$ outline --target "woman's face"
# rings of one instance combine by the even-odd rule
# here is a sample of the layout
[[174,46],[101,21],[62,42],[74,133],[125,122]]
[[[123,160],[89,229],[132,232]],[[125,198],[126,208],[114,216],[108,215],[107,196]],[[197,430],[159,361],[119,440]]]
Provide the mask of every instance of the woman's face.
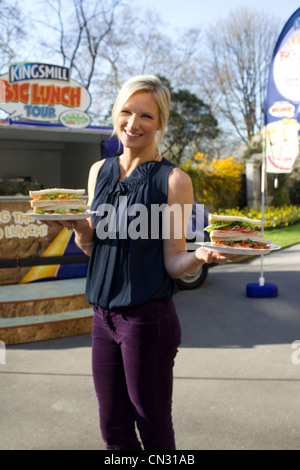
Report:
[[137,92],[131,96],[120,111],[117,121],[117,129],[118,135],[124,147],[125,147],[137,150],[142,150],[155,147],[155,138],[157,130],[160,129],[158,105],[150,92]]

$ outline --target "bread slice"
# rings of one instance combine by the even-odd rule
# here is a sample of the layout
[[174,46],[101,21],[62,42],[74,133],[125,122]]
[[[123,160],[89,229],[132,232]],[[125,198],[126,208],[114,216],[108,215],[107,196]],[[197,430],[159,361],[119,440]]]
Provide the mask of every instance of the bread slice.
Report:
[[39,196],[43,196],[49,194],[65,194],[72,195],[72,194],[80,196],[80,195],[84,195],[85,191],[84,189],[75,189],[57,188],[52,188],[50,189],[46,189],[33,191],[29,191],[29,195],[34,198],[38,197]]
[[254,226],[259,226],[263,223],[262,222],[261,220],[246,218],[248,217],[234,216],[227,216],[223,215],[209,214],[209,224],[212,224],[216,222],[229,222],[227,223],[234,222],[244,222],[252,224]]

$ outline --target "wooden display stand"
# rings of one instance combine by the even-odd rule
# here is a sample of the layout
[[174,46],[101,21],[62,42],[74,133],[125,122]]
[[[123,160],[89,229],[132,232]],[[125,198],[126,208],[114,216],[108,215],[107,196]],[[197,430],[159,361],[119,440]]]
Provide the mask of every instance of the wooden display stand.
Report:
[[[87,261],[82,252],[71,255],[66,252],[71,240],[72,232],[51,228],[31,218],[25,214],[30,210],[29,197],[0,197],[0,204],[0,338],[6,345],[45,340],[87,333],[91,332],[93,311],[85,298],[85,277],[76,274],[76,264],[67,263],[78,263],[81,267]],[[62,265],[58,263],[65,263],[69,270],[69,278],[60,279],[59,273]]]

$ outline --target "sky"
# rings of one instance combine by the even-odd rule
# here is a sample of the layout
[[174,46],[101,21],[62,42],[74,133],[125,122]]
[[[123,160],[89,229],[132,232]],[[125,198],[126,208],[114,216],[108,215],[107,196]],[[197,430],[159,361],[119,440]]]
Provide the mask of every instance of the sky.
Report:
[[[136,12],[137,16],[140,11],[142,18],[148,10],[154,11],[158,14],[164,25],[166,35],[176,39],[178,35],[189,28],[198,27],[205,29],[211,24],[217,20],[226,18],[230,13],[235,11],[239,8],[246,7],[252,10],[270,15],[282,21],[282,28],[291,16],[300,6],[300,0],[196,0],[124,0],[124,3],[128,3]],[[39,18],[42,12],[44,4],[42,0],[22,0],[22,6],[28,15],[35,19]],[[35,44],[30,42],[27,46],[26,52],[27,60],[31,55],[35,56],[36,52]],[[62,0],[62,5],[66,2],[66,0]]]
[[[192,27],[207,26],[212,22],[218,19],[226,17],[229,13],[241,7],[245,7],[262,12],[270,13],[282,19],[282,27],[293,13],[300,7],[300,0],[203,0],[130,0],[129,4],[135,8],[138,14],[138,10],[156,10],[166,24],[169,32],[178,29],[184,29]],[[37,11],[43,3],[39,0],[23,0],[22,6],[28,7],[30,11]]]
[[197,27],[202,25],[207,26],[212,22],[218,19],[226,17],[229,13],[241,7],[245,7],[262,12],[270,13],[277,17],[282,18],[282,27],[293,13],[300,7],[300,0],[208,0],[132,0],[131,5],[137,8],[156,10],[160,15],[162,20],[167,23],[170,30],[181,28]]

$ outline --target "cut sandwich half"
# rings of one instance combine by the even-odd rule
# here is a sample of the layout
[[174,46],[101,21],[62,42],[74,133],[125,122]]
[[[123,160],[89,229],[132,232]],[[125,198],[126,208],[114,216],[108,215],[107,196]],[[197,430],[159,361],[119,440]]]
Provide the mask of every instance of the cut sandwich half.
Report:
[[244,217],[234,216],[225,216],[209,214],[209,226],[204,229],[209,232],[212,245],[219,245],[233,247],[239,247],[257,249],[269,249],[272,241],[264,238],[263,234],[257,230],[257,227],[261,226],[261,220],[257,220]]
[[74,190],[76,189],[54,188],[52,189],[48,189],[36,191],[30,191],[29,194],[32,198],[30,202],[32,208],[35,214],[73,214],[82,213],[89,209],[85,200],[82,196],[86,193],[84,189]]

